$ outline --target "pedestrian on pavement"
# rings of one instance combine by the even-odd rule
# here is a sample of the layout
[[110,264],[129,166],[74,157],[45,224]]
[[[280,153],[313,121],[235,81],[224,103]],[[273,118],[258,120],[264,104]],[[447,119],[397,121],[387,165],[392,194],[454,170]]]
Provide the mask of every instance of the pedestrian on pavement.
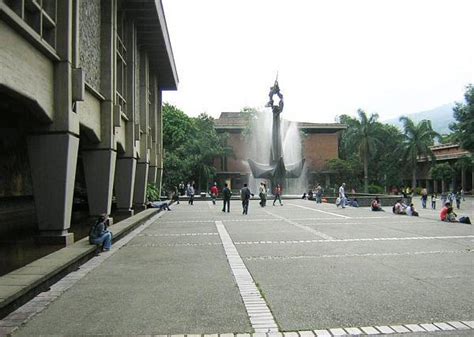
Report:
[[320,184],[318,182],[316,189],[315,188],[316,199],[316,203],[322,203],[322,188]]
[[223,199],[223,207],[222,212],[225,212],[226,210],[226,205],[227,207],[227,212],[230,212],[230,202],[232,194],[231,190],[228,188],[228,184],[226,182],[222,191]]
[[188,184],[187,193],[189,198],[188,203],[189,205],[193,205],[195,191],[194,182],[192,184]]
[[180,201],[179,196],[180,198],[179,186],[175,186],[174,191],[174,193],[173,198],[176,203],[176,204],[180,204]]
[[242,214],[247,215],[248,213],[249,202],[251,197],[253,195],[248,187],[246,183],[245,183],[243,188],[242,188],[240,192],[242,204],[243,211]]
[[345,193],[345,188],[346,184],[345,183],[341,183],[343,184],[339,187],[339,192],[340,204],[342,208],[345,208],[346,204],[346,200],[347,200]]
[[437,194],[433,193],[432,192],[431,199],[431,207],[434,211],[436,208]]
[[110,251],[112,244],[112,234],[107,228],[109,225],[109,220],[107,214],[103,214],[98,217],[97,221],[92,225],[89,234],[89,240],[90,244],[102,245],[102,251]]
[[273,206],[275,206],[275,202],[278,200],[280,204],[280,206],[283,206],[281,199],[282,189],[280,185],[281,184],[277,184],[277,186],[275,188],[274,195],[275,193],[273,204]]
[[214,205],[216,205],[216,199],[218,195],[219,190],[218,192],[217,184],[215,181],[214,184],[211,188],[210,191],[211,199]]
[[259,191],[260,203],[259,203],[261,207],[265,207],[266,203],[266,187],[265,183],[261,182],[260,184]]
[[462,195],[461,197],[461,193],[460,191],[456,193],[455,198],[456,203],[456,207],[459,211],[461,205]]
[[428,196],[428,193],[426,188],[423,188],[421,192],[421,196],[422,206],[423,209],[426,209],[427,200]]

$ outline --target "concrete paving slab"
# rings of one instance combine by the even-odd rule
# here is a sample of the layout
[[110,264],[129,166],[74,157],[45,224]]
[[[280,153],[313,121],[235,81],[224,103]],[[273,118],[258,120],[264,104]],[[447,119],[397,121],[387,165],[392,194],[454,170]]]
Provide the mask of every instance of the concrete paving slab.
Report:
[[[235,265],[236,277],[240,280],[247,266],[284,335],[300,336],[306,330],[316,335],[344,329],[348,333],[365,328],[365,333],[380,333],[375,327],[391,329],[393,336],[402,333],[415,336],[417,332],[406,333],[406,326],[418,327],[430,335],[422,326],[442,328],[443,324],[465,330],[436,331],[432,334],[457,333],[467,335],[472,332],[470,326],[460,321],[472,322],[472,258],[469,252],[472,248],[472,229],[438,222],[435,213],[423,210],[423,218],[401,218],[388,213],[377,213],[362,209],[338,209],[333,205],[316,205],[308,201],[290,200],[283,206],[260,208],[255,200],[251,202],[249,216],[242,216],[239,201],[232,202],[232,213],[220,213],[220,207],[198,202],[192,207],[182,203],[166,214],[80,280],[19,331],[18,336],[40,333],[70,335],[78,334],[159,335],[199,335],[214,336],[237,333],[247,335],[253,334],[248,315],[266,325],[269,315],[259,316],[259,303],[248,303],[252,312],[246,311],[221,243],[213,236],[204,234],[217,232],[214,221],[222,221],[245,265]],[[319,238],[303,226],[337,238],[345,238],[343,242],[300,242]],[[420,236],[467,236],[455,239],[406,239]],[[92,312],[108,320],[89,323]],[[244,296],[255,291],[245,284],[241,290]],[[256,333],[265,333],[256,322]],[[229,259],[233,261],[238,256],[230,254]],[[380,240],[388,237],[398,240]]]

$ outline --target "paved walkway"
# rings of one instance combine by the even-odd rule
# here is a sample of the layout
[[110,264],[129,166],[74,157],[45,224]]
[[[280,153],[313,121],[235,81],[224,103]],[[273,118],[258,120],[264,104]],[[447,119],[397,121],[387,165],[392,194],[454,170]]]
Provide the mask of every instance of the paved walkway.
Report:
[[[474,234],[470,225],[444,223],[436,220],[438,211],[420,210],[420,217],[395,216],[389,212],[372,212],[365,208],[341,208],[302,200],[284,200],[284,206],[259,207],[257,201],[251,201],[248,216],[242,215],[239,203],[233,200],[231,213],[221,213],[221,205],[214,206],[209,202],[196,202],[193,207],[183,203],[173,206],[171,212],[163,212],[116,244],[110,253],[102,253],[25,306],[39,308],[34,316],[21,309],[4,319],[13,322],[28,321],[14,332],[14,336],[41,335],[199,335],[203,334],[244,337],[252,333],[257,337],[270,333],[290,337],[386,334],[474,336],[473,257],[472,252]],[[467,214],[472,215],[472,201],[463,205]]]

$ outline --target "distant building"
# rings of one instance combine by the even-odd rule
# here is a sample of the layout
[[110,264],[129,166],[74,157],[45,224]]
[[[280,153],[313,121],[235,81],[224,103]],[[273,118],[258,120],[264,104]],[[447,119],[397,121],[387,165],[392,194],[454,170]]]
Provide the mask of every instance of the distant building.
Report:
[[[317,181],[324,185],[329,186],[331,173],[327,168],[327,161],[338,158],[338,152],[339,140],[341,132],[346,129],[345,125],[337,123],[309,123],[303,122],[298,124],[298,128],[306,135],[302,138],[303,156],[305,158],[309,176],[308,187],[313,186]],[[228,133],[229,137],[227,146],[232,149],[234,156],[228,156],[216,159],[214,165],[217,171],[218,180],[230,183],[232,189],[240,189],[244,183],[247,183],[250,175],[250,171],[246,162],[248,158],[247,149],[244,138],[243,132],[247,126],[246,121],[239,112],[223,112],[218,119],[215,120],[215,128],[218,133]]]
[[[455,173],[450,181],[445,182],[446,184],[445,188],[451,191],[458,191],[462,188],[466,191],[472,191],[474,180],[474,171],[472,166],[462,168],[460,167],[455,167],[455,163],[463,157],[471,157],[472,153],[463,149],[457,144],[442,144],[440,145],[432,146],[431,149],[436,159],[436,164],[444,163],[448,163],[455,169]],[[417,186],[426,187],[431,192],[441,192],[441,181],[434,180],[431,176],[430,170],[433,164],[428,157],[418,157],[418,179]]]
[[178,78],[161,1],[153,0],[5,0],[1,0],[0,8],[0,197],[9,198],[33,196],[37,223],[42,237],[55,239],[66,244],[72,241],[72,235],[69,231],[73,201],[87,197],[90,215],[110,214],[112,199],[116,200],[118,210],[128,214],[144,206],[147,183],[161,184],[162,166],[162,90],[177,90]]

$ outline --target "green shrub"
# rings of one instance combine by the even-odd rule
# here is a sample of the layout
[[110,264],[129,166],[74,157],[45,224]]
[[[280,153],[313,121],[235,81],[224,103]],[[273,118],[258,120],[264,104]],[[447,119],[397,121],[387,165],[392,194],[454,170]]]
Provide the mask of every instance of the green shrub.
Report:
[[149,184],[147,185],[146,196],[148,201],[156,201],[160,200],[159,190],[157,186],[154,184]]
[[369,185],[368,188],[368,192],[372,194],[383,194],[384,192],[384,188],[378,185]]

